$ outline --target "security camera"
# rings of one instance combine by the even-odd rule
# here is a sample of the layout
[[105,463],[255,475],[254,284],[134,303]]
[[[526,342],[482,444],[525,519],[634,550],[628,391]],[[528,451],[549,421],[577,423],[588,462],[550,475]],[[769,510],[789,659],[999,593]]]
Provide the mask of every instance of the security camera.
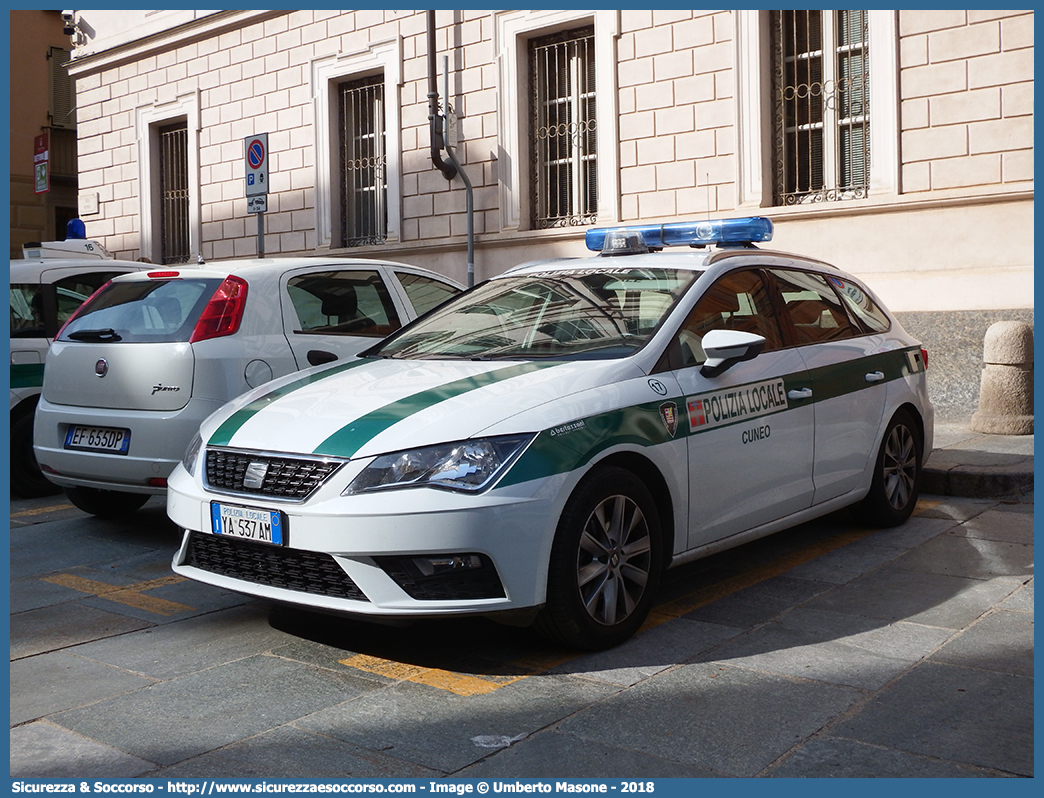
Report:
[[60,12],[64,21],[68,22],[72,22],[74,18],[75,11],[71,10],[63,10]]
[[72,35],[76,32],[75,27],[75,10],[62,10],[61,13],[64,25],[63,32],[66,35]]

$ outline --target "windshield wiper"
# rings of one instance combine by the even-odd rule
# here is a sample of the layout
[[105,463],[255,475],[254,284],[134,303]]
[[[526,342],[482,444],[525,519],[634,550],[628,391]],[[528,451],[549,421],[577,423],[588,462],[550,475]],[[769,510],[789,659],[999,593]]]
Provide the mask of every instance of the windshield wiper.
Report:
[[116,342],[123,339],[113,328],[103,328],[105,329],[81,330],[75,331],[68,334],[66,337],[73,340],[82,341]]

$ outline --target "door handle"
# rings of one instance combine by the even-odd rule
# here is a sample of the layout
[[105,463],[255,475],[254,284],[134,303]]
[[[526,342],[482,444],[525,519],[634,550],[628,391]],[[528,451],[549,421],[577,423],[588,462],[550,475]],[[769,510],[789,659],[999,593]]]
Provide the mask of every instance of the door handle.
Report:
[[804,388],[802,389],[795,389],[787,392],[787,398],[795,400],[803,400],[812,398],[813,393],[811,388]]
[[309,364],[313,366],[316,366],[336,361],[338,358],[336,354],[322,350],[309,350],[306,357]]
[[874,371],[876,372],[867,373],[864,378],[867,383],[876,383],[884,380],[885,376],[883,372],[879,371]]

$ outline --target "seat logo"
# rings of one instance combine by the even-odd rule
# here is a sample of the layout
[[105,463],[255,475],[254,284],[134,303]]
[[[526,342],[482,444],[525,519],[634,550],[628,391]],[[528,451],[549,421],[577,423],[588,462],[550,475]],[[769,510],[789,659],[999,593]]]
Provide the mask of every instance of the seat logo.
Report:
[[105,377],[108,372],[109,366],[106,360],[104,358],[97,360],[95,366],[95,374],[100,378]]
[[263,487],[263,483],[269,467],[269,463],[263,462],[250,462],[245,471],[243,481],[243,487],[252,490],[259,490]]

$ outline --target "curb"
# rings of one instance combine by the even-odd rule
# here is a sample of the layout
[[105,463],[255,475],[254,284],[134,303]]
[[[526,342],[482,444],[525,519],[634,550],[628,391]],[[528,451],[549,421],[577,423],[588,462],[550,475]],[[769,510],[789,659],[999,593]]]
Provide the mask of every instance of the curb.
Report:
[[[1034,490],[1033,458],[1029,458],[1028,467],[1026,462],[1009,465],[995,465],[989,466],[965,464],[933,465],[927,463],[922,473],[922,493],[968,498],[1001,499],[1031,498]],[[932,459],[939,453],[933,452]]]

